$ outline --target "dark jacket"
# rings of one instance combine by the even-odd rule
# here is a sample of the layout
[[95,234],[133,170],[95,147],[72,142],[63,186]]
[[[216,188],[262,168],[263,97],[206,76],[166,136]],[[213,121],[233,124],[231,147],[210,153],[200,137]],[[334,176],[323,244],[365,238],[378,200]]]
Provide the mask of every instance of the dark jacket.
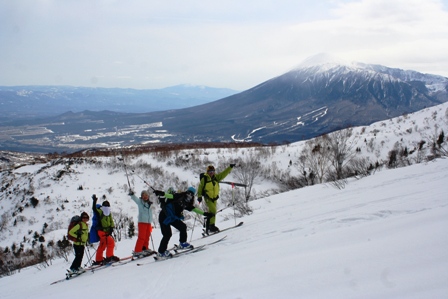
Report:
[[171,194],[166,193],[164,197],[159,197],[160,203],[162,209],[160,213],[164,216],[163,224],[168,225],[173,222],[177,220],[184,220],[183,214],[183,210],[192,211],[203,216],[204,212],[193,205],[194,200],[189,202],[187,196],[186,192],[177,193]]

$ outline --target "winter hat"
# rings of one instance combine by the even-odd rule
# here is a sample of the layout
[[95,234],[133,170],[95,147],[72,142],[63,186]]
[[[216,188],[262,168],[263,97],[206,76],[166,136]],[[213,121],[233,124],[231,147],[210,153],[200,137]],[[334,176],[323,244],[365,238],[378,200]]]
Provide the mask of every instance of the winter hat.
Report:
[[196,189],[194,187],[190,186],[189,188],[188,186],[187,192],[191,192],[193,195],[196,193]]
[[80,216],[82,218],[88,218],[89,219],[90,218],[88,214],[86,212],[82,212]]
[[147,190],[143,190],[141,193],[141,197],[143,197],[144,193],[145,194],[149,196],[149,194]]
[[103,202],[102,205],[104,207],[110,207],[110,204],[107,200]]
[[209,165],[207,168],[207,172],[211,171],[215,171],[215,169],[213,165]]

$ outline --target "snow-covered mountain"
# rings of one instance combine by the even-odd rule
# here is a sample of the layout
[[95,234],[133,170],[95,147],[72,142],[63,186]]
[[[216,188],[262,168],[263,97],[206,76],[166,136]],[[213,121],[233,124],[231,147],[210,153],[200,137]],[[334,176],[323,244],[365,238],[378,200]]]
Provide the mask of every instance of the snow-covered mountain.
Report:
[[[227,298],[232,297],[269,298],[442,298],[447,294],[448,262],[446,230],[448,211],[447,193],[448,163],[446,158],[429,161],[417,155],[431,156],[432,142],[440,132],[448,130],[448,102],[414,113],[354,129],[350,142],[358,153],[373,163],[387,161],[390,150],[408,147],[409,161],[422,163],[396,169],[383,168],[360,180],[352,178],[343,189],[334,188],[331,184],[321,184],[285,192],[280,181],[288,175],[298,175],[297,161],[306,142],[255,149],[198,149],[165,153],[151,153],[125,156],[123,162],[115,156],[90,158],[60,159],[32,164],[2,171],[0,203],[3,221],[0,246],[4,247],[16,242],[16,248],[32,246],[36,231],[38,236],[35,246],[59,239],[65,232],[69,216],[82,211],[90,212],[91,195],[95,194],[110,201],[115,216],[128,215],[136,221],[137,209],[127,194],[126,162],[131,186],[138,192],[148,187],[143,180],[158,188],[173,186],[181,188],[198,183],[198,175],[209,163],[222,170],[230,161],[242,161],[253,155],[262,162],[263,170],[256,180],[249,204],[252,213],[242,215],[229,208],[218,214],[218,226],[225,228],[242,219],[244,225],[227,233],[226,240],[201,252],[169,261],[137,267],[132,263],[85,274],[73,280],[50,286],[51,282],[61,278],[72,260],[55,259],[45,266],[30,267],[0,280],[3,298],[56,298],[81,295],[87,298],[102,296],[113,298]],[[201,225],[188,213],[189,237],[194,245],[205,244],[207,239],[200,239]],[[243,190],[223,184],[220,202],[244,200]],[[117,243],[116,254],[121,257],[129,255],[136,240],[124,238]],[[162,237],[157,227],[153,234],[153,245],[156,249]],[[34,207],[29,203],[32,196],[40,202]],[[170,244],[179,241],[175,231]],[[236,181],[235,172],[225,180]]]
[[412,71],[389,68],[384,66],[347,62],[321,55],[310,59],[301,65],[282,75],[271,79],[243,92],[208,103],[187,108],[149,113],[132,114],[113,112],[88,112],[68,113],[55,117],[43,119],[11,122],[5,127],[0,127],[3,133],[2,138],[1,149],[20,151],[57,152],[65,151],[71,152],[91,147],[117,147],[145,143],[242,142],[274,143],[278,144],[289,143],[307,139],[348,127],[369,125],[375,122],[411,113],[446,102],[448,98],[448,78]]
[[[196,140],[200,131],[204,137],[218,136],[223,140],[230,137],[234,140],[241,140],[267,143],[303,140],[350,126],[368,125],[374,122],[410,113],[448,101],[448,78],[380,66],[353,62],[346,62],[322,54],[309,59],[291,71],[262,83],[248,90],[221,100],[197,107],[183,110],[179,114],[175,111],[164,115],[163,124],[169,131],[188,136],[195,132]],[[189,123],[188,128],[182,128],[183,123]]]
[[[347,61],[326,53],[322,53],[309,58],[291,71],[305,74],[309,79],[320,80],[323,78],[330,78],[330,81],[344,74],[346,75],[346,81],[342,84],[347,88],[357,85],[353,81],[359,80],[364,81],[369,81],[377,78],[384,85],[391,82],[422,82],[429,92],[435,93],[436,97],[438,93],[443,94],[447,92],[448,84],[448,78],[438,75],[424,74],[411,70],[405,70],[383,66],[352,61]],[[446,101],[446,96],[444,101]]]

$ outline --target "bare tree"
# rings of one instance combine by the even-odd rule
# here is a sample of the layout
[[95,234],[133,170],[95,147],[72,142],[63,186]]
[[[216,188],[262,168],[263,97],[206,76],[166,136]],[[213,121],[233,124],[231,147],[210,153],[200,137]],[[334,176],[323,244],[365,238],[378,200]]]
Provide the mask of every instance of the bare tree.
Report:
[[115,227],[114,232],[114,236],[117,241],[121,241],[123,236],[126,236],[127,229],[129,224],[129,216],[122,211],[124,210],[120,207],[119,206],[118,211],[112,213],[114,220]]
[[448,142],[446,142],[446,140],[445,135],[443,130],[441,130],[441,131],[437,136],[437,131],[436,133],[433,137],[432,139],[434,140],[432,144],[431,152],[435,157],[448,156]]
[[0,220],[0,232],[2,232],[6,230],[8,226],[8,224],[12,217],[7,213],[5,213],[1,215]]
[[314,182],[315,179],[317,179],[317,183],[322,183],[329,170],[330,156],[329,150],[328,135],[322,135],[306,142],[304,147],[301,152],[299,160],[299,164],[301,168],[300,171],[307,171],[309,179]]
[[356,154],[355,146],[356,144],[354,139],[351,140],[352,134],[352,128],[346,129],[330,133],[327,139],[329,157],[332,168],[334,174],[334,178],[339,180],[348,177],[344,173],[344,169],[346,169],[349,163],[355,158]]
[[241,160],[238,166],[237,165],[231,173],[236,177],[238,181],[247,186],[245,189],[245,194],[246,202],[249,201],[250,194],[255,180],[262,172],[262,165],[260,161],[251,153],[249,155]]

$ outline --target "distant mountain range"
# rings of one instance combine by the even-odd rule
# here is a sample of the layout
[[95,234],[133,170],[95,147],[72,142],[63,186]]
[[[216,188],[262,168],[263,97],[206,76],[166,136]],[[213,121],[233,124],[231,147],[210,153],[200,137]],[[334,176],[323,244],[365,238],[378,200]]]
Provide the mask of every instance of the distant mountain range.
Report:
[[102,111],[106,110],[115,112],[136,113],[141,113],[174,109],[179,109],[199,105],[223,98],[239,92],[231,89],[189,85],[179,85],[160,89],[146,89],[142,90],[113,88],[97,88],[62,86],[14,86],[10,87],[0,86],[0,105],[2,112],[0,119],[4,121],[13,118],[29,118],[54,116],[68,112],[79,112],[87,110],[94,111]]
[[90,112],[66,113],[60,116],[36,120],[10,122],[7,127],[0,128],[1,149],[40,151],[73,151],[89,147],[107,147],[146,143],[169,142],[208,142],[250,141],[265,143],[279,143],[299,141],[351,126],[361,126],[413,112],[448,101],[448,78],[376,65],[339,61],[324,55],[319,55],[306,61],[297,67],[282,75],[262,83],[246,91],[229,96],[216,101],[191,107],[166,111],[133,114],[112,112]]

